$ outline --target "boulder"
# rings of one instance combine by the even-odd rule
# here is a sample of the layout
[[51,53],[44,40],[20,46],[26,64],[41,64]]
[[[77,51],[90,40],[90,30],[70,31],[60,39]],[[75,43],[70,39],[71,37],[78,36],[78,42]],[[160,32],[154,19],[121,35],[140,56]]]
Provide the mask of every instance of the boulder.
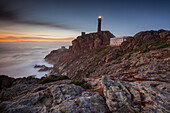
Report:
[[80,96],[76,98],[63,101],[62,103],[51,108],[51,112],[54,113],[58,112],[71,113],[69,112],[78,113],[104,113],[109,112],[109,110],[106,105],[103,98],[97,93],[83,92]]
[[16,80],[14,78],[6,76],[7,75],[0,75],[0,91],[1,93],[2,89],[8,88],[12,86],[12,83]]

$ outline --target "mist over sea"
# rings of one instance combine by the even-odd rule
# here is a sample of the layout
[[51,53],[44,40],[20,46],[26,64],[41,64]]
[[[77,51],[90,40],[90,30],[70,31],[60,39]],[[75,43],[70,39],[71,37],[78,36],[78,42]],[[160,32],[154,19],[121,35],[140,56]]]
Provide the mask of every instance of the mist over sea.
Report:
[[68,47],[71,43],[67,42],[26,42],[18,42],[16,43],[0,43],[0,75],[8,75],[8,76],[17,78],[20,77],[26,77],[30,75],[37,75],[35,76],[39,78],[41,77],[48,73],[48,71],[42,72],[38,72],[39,69],[35,68],[34,67],[35,64],[41,65],[45,65],[51,67],[53,66],[44,61],[44,57],[48,54],[49,54],[51,50],[55,50],[61,47],[62,46]]

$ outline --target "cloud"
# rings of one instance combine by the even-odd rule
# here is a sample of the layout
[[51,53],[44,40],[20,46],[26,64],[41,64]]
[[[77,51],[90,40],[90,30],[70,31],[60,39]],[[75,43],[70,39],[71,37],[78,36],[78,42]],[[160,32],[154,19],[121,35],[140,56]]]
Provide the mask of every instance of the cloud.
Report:
[[[29,39],[46,39],[53,40],[57,40],[60,39],[58,40],[65,39],[74,39],[72,37],[68,38],[60,38],[62,39],[58,38],[48,38],[34,37],[19,37],[9,36],[4,38],[9,39],[24,39],[22,38]],[[1,38],[0,37],[0,39],[1,39]]]
[[51,27],[59,29],[72,30],[76,31],[79,30],[75,27],[71,25],[68,25],[62,24],[58,22],[58,23],[43,22],[42,23],[40,19],[40,21],[28,20],[23,20],[21,15],[18,14],[20,13],[16,10],[10,8],[10,6],[8,6],[7,2],[4,2],[0,1],[0,21],[6,21],[8,22],[3,25],[8,25],[8,26],[12,24],[22,24],[27,25],[38,26]]
[[3,4],[5,3],[0,2],[0,20],[13,20],[17,19],[17,13],[15,11],[9,10],[9,8],[5,5]]
[[42,22],[30,21],[20,20],[16,20],[12,21],[12,22],[20,24],[33,25],[43,26],[56,28],[70,30],[76,30],[76,28],[72,26],[57,24]]
[[48,38],[34,37],[17,37],[10,36],[6,37],[2,37],[0,38],[0,42],[15,42],[24,41],[22,42],[28,41],[37,42],[37,41],[41,42],[45,41],[48,42],[70,42],[75,38],[69,37],[71,38]]

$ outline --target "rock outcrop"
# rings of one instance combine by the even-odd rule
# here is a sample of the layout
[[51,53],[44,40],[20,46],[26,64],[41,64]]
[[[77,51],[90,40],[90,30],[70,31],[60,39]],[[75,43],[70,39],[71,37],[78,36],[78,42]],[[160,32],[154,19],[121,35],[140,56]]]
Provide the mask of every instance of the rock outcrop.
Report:
[[[79,112],[86,113],[92,113],[90,112],[96,113],[100,113],[109,112],[109,110],[103,98],[98,93],[94,92],[88,92],[83,89],[79,86],[71,85],[62,84],[58,85],[48,85],[50,86],[44,85],[40,85],[35,88],[32,87],[32,91],[27,92],[27,94],[21,94],[15,97],[10,101],[6,101],[0,104],[0,108],[5,112],[10,113],[22,113],[20,112],[27,113],[35,113],[39,112],[46,113],[50,112],[51,113],[62,113],[60,112],[68,113],[72,112],[75,113]],[[30,86],[25,86],[28,87]]]
[[170,42],[169,44],[170,31],[160,30],[158,31],[147,31],[138,33],[133,37],[128,37],[126,42],[124,42],[118,47],[112,47],[108,46],[100,47],[91,51],[87,54],[83,54],[83,52],[79,52],[78,51],[79,55],[67,52],[61,57],[60,57],[50,54],[47,56],[52,55],[53,58],[57,59],[52,61],[56,63],[55,64],[51,72],[51,74],[67,75],[71,78],[77,79],[80,78],[93,77],[97,77],[113,73],[120,73],[126,71],[130,69],[135,69],[143,67],[143,65],[149,65],[150,62],[164,62],[164,58],[167,58],[170,54],[169,48]]
[[120,47],[123,50],[130,51],[128,50],[132,51],[136,49],[142,45],[144,43],[146,44],[142,46],[147,46],[147,50],[146,51],[151,49],[155,49],[156,45],[160,45],[160,46],[156,48],[160,48],[164,46],[169,45],[169,43],[170,42],[166,41],[170,39],[170,31],[162,30],[155,31],[151,30],[152,31],[146,31],[140,32],[134,35],[134,37],[127,37],[127,41],[122,43]]
[[147,112],[152,113],[159,112],[168,113],[169,111],[169,105],[168,107],[170,101],[169,98],[170,94],[168,93],[169,91],[170,90],[166,88],[170,87],[168,82],[156,81],[157,82],[153,81],[148,77],[148,80],[145,80],[141,81],[135,80],[135,82],[131,82],[123,81],[119,79],[114,76],[103,76],[103,78],[102,80],[104,96],[106,97],[106,102],[111,112],[129,112],[133,113],[140,112]]
[[2,89],[8,88],[12,86],[12,85],[15,80],[14,78],[6,76],[7,75],[0,75],[0,91],[1,93]]
[[116,75],[113,74],[102,76],[102,78],[85,78],[92,85],[92,89],[85,90],[79,86],[76,86],[71,84],[67,84],[68,80],[61,81],[43,84],[22,84],[24,83],[17,84],[8,89],[1,92],[1,95],[3,95],[3,101],[0,105],[1,112],[6,113],[13,113],[13,112],[17,113],[26,112],[35,113],[39,112],[44,113],[56,113],[61,112],[68,113],[72,112],[75,113],[79,112],[86,113],[103,113],[128,112],[132,113],[141,112],[148,112],[153,113],[158,112],[169,113],[169,101],[170,103],[169,96],[170,96],[169,89],[169,80],[167,74],[152,73],[144,74],[138,74],[134,72]]
[[104,46],[109,45],[110,41],[110,38],[115,37],[113,34],[108,31],[103,31],[99,32],[93,33],[82,35],[84,36],[78,36],[76,39],[72,41],[72,46],[69,47],[69,49],[67,49],[64,47],[61,48],[57,50],[54,50],[49,54],[45,57],[45,60],[53,64],[57,64],[60,65],[60,63],[65,61],[69,62],[69,60],[71,60],[77,57],[78,57],[83,54],[89,52],[102,46]]
[[100,32],[92,33],[81,36],[78,36],[77,39],[73,40],[72,42],[72,46],[70,47],[70,51],[71,51],[76,54],[80,53],[81,52],[88,52],[94,49],[96,49],[100,47],[105,45],[109,45],[110,41],[110,38],[116,37],[108,31],[102,31]]
[[55,64],[62,60],[62,59],[67,52],[68,54],[68,49],[64,47],[59,48],[61,49],[54,50],[49,53],[51,54],[48,54],[45,58],[45,60],[52,64]]
[[34,68],[41,68],[37,71],[41,72],[39,71],[48,71],[52,69],[52,67],[48,67],[44,65],[35,65]]
[[61,49],[52,51],[49,55],[46,56],[46,60],[54,64],[51,74],[58,75],[66,75],[73,79],[83,79],[87,81],[87,83],[91,84],[91,89],[84,89],[79,86],[69,84],[71,80],[65,80],[42,84],[38,84],[38,79],[32,77],[28,77],[23,79],[16,79],[13,83],[10,88],[5,87],[0,94],[1,103],[0,104],[0,110],[11,113],[14,112],[36,112],[49,113],[47,112],[58,113],[64,112],[68,113],[72,112],[75,113],[79,112],[92,113],[90,112],[98,113],[113,112],[111,113],[120,112],[130,112],[134,113],[143,112],[155,113],[157,112],[170,113],[169,103],[170,104],[169,96],[170,97],[169,81],[170,81],[169,75],[170,59],[170,31],[160,30],[158,31],[151,31],[139,32],[133,37],[128,37],[126,42],[124,42],[118,47],[105,46],[108,42],[104,34],[107,33],[106,37],[111,37],[112,35],[108,32],[104,31],[102,40],[99,33],[94,33],[80,36],[72,42],[75,44],[68,49],[62,47]]
[[13,99],[15,97],[23,94],[24,95],[31,91],[35,88],[39,86],[38,84],[27,84],[21,83],[14,85],[14,86],[7,89],[5,90],[4,88],[0,94],[0,99],[4,101],[6,100]]
[[[67,75],[71,78],[77,78],[81,72],[75,72],[73,68],[75,65],[75,68],[77,64],[75,64],[78,60],[82,60],[85,59],[81,57],[85,56],[86,57],[89,52],[92,53],[97,49],[104,46],[108,45],[110,42],[110,38],[115,37],[115,36],[108,31],[102,31],[100,32],[87,34],[82,36],[78,36],[77,39],[73,40],[72,42],[72,46],[69,47],[69,49],[63,48],[61,48],[57,50],[52,51],[50,54],[45,57],[45,60],[50,63],[54,64],[54,68],[51,72],[52,74],[59,75]],[[83,63],[83,62],[84,61],[80,62]],[[67,74],[70,73],[69,75]]]

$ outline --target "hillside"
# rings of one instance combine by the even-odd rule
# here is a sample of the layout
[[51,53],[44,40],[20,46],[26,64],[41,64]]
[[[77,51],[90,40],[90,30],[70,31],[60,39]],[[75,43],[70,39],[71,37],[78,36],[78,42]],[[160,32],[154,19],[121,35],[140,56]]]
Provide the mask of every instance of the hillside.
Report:
[[39,79],[33,77],[21,78],[16,79],[5,76],[0,76],[0,83],[7,83],[1,86],[2,90],[0,94],[1,103],[0,104],[0,110],[5,113],[12,113],[31,112],[35,113],[39,112],[44,113],[80,113],[78,112],[85,113],[128,113],[146,112],[153,113],[169,113],[170,109],[168,105],[170,104],[170,88],[169,90],[170,78],[170,31],[162,30],[158,31],[144,31],[138,33],[132,37],[128,37],[126,42],[123,42],[120,46],[116,47],[108,46],[110,37],[111,38],[115,36],[108,31],[103,31],[100,33],[93,33],[78,37],[72,42],[72,46],[68,49],[64,47],[53,51],[45,57],[45,60],[55,65],[54,66],[50,76]]
[[[71,48],[77,47],[77,51],[77,53],[70,51],[73,49],[64,49],[64,51],[60,52],[60,50],[56,50],[51,52],[50,54],[46,56],[45,60],[55,65],[54,66],[53,71],[50,73],[53,74],[66,75],[70,77],[75,79],[76,78],[78,79],[88,77],[98,77],[103,75],[112,74],[117,74],[127,72],[130,70],[134,70],[143,65],[153,65],[152,62],[156,62],[158,60],[163,60],[163,58],[169,57],[169,41],[170,35],[169,31],[160,30],[158,31],[150,31],[140,32],[133,36],[135,37],[128,37],[126,42],[122,43],[120,47],[115,47],[107,46],[109,41],[108,40],[106,44],[101,45],[100,47],[89,50],[88,47],[84,49],[79,48],[77,43],[74,43],[75,42],[87,42],[82,45],[93,45],[92,43],[88,44],[87,43],[89,41],[81,41],[79,37],[73,41],[73,42],[73,46]],[[83,52],[79,51],[78,51],[79,50],[83,50]],[[162,48],[166,48],[167,49],[162,49]],[[76,51],[75,49],[72,51]],[[83,39],[86,40],[86,38]],[[88,37],[87,40],[89,40]]]
[[[169,89],[169,85],[170,77],[169,79],[170,55],[170,31],[161,30],[157,31],[150,30],[152,31],[146,31],[140,32],[136,34],[132,37],[128,37],[126,42],[124,42],[118,47],[114,47],[103,45],[100,47],[92,50],[85,54],[80,55],[70,60],[65,63],[59,63],[54,61],[54,66],[52,74],[66,75],[73,79],[84,79],[88,81],[92,84],[95,91],[101,90],[106,98],[106,102],[111,112],[124,112],[124,108],[125,109],[130,112],[137,112],[142,111],[157,112],[155,111],[164,112],[168,112],[169,108],[165,106],[170,102],[168,98],[170,90]],[[48,61],[48,55],[45,59]],[[124,107],[123,111],[120,109]],[[51,54],[51,56],[56,57]]]

